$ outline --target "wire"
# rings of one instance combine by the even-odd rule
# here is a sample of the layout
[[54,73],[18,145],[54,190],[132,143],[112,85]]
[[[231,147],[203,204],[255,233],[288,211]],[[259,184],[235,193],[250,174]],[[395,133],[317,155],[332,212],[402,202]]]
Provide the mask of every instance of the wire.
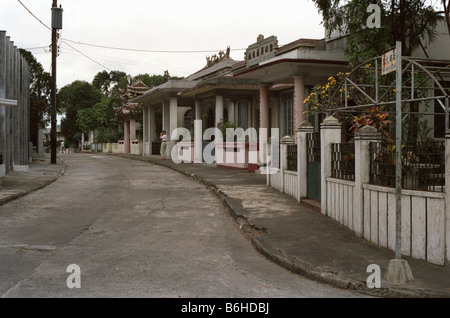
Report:
[[37,20],[45,27],[51,31],[52,29],[43,22],[32,13],[20,0],[18,0],[18,2]]
[[[155,53],[207,53],[216,52],[220,50],[154,50],[140,49],[126,48],[107,46],[100,45],[75,41],[67,39],[62,39],[76,44],[90,46],[100,48],[117,50],[128,51],[138,52]],[[230,49],[230,51],[242,51],[247,49]]]
[[67,45],[74,50],[88,59],[104,68],[110,71],[112,71],[113,70],[109,68],[100,63],[93,59],[88,56],[80,51],[76,49],[71,45],[65,41],[64,40],[61,42]]

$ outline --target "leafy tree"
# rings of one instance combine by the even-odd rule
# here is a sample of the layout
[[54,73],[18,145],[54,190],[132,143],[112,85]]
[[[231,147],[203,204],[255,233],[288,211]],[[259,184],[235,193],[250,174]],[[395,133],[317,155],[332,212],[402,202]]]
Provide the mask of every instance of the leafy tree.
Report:
[[25,59],[29,65],[30,69],[30,139],[33,144],[36,145],[38,141],[38,133],[39,129],[44,128],[48,124],[51,113],[50,101],[51,95],[51,77],[50,73],[44,71],[43,67],[28,50],[19,49],[20,53]]
[[[411,55],[414,50],[421,47],[424,49],[424,41],[432,41],[436,35],[435,29],[437,24],[442,18],[438,11],[424,0],[352,0],[348,1],[338,0],[313,0],[323,17],[323,23],[330,35],[333,31],[345,32],[348,36],[348,46],[347,53],[351,63],[355,66],[367,59],[379,55],[394,44],[397,40],[402,42],[404,55]],[[381,10],[381,28],[367,28],[366,22],[370,14],[366,8],[371,4],[378,4]]]
[[57,101],[61,110],[65,112],[65,117],[61,121],[61,131],[65,138],[68,144],[77,144],[80,139],[81,133],[82,131],[77,122],[77,114],[79,110],[91,108],[102,100],[103,94],[91,84],[84,81],[77,80],[61,89],[58,93]]

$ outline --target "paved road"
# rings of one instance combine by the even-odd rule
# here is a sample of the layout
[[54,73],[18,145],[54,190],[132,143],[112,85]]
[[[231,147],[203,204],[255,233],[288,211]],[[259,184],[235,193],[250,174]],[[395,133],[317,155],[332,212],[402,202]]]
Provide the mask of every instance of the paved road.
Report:
[[[59,180],[43,189],[0,207],[0,296],[5,297],[181,297],[212,297],[217,298],[252,297],[354,297],[358,295],[313,282],[291,273],[259,255],[245,238],[215,196],[198,183],[171,170],[142,162],[104,155],[67,154],[60,157],[67,165],[65,173]],[[66,281],[70,274],[66,270],[70,264],[79,265],[81,272],[81,288],[68,289]]]

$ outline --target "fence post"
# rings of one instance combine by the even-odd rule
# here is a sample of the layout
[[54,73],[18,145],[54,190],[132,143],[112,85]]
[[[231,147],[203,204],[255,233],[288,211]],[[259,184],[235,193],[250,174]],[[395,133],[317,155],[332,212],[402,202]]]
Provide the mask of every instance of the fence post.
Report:
[[364,201],[363,184],[370,182],[370,152],[369,147],[371,142],[377,142],[381,141],[381,134],[376,128],[369,126],[364,126],[356,132],[355,137],[355,181],[353,207],[353,229],[356,235],[363,238],[364,232]]
[[308,147],[307,138],[307,134],[313,133],[314,131],[312,124],[307,121],[302,121],[297,129],[297,144],[298,142],[297,151],[297,164],[298,178],[297,176],[298,184],[298,202],[300,203],[301,199],[307,196],[307,150],[308,152],[307,145]]
[[447,260],[450,260],[450,129],[447,129],[445,133],[445,236],[446,252],[446,256]]
[[295,144],[295,140],[293,137],[289,136],[284,136],[280,141],[280,163],[281,183],[281,192],[284,193],[285,191],[285,184],[284,171],[287,170],[288,162],[288,151],[287,146],[293,144]]
[[320,134],[321,132],[321,209],[323,214],[328,215],[327,200],[327,193],[326,182],[327,178],[331,177],[331,160],[332,156],[331,149],[331,144],[341,142],[341,130],[342,124],[334,117],[330,116],[325,119],[321,125]]

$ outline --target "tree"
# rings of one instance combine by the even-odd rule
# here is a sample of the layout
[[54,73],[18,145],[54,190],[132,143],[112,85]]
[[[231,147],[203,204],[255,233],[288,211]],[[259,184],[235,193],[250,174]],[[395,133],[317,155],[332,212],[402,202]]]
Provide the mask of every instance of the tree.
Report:
[[51,83],[51,77],[50,73],[44,71],[43,67],[28,50],[19,49],[20,53],[25,59],[29,65],[30,69],[30,141],[36,146],[38,142],[38,135],[39,129],[44,128],[48,125],[51,110],[50,105]]
[[[384,51],[394,45],[397,40],[402,42],[404,55],[411,55],[414,50],[421,47],[424,49],[424,41],[432,41],[436,35],[435,28],[442,17],[435,8],[424,0],[393,0],[389,1],[383,0],[351,0],[342,5],[344,0],[313,0],[323,17],[323,23],[327,30],[328,35],[335,31],[342,32],[348,35],[348,44],[347,55],[353,67],[367,59],[379,55]],[[367,9],[370,4],[377,4],[381,10],[381,28],[367,28],[366,21],[370,14]]]
[[58,92],[58,97],[57,99],[60,109],[65,112],[65,117],[61,121],[61,131],[68,144],[78,144],[78,142],[81,138],[82,131],[77,122],[77,114],[79,110],[84,109],[91,108],[102,100],[103,94],[91,84],[84,81],[76,81],[64,87]]

